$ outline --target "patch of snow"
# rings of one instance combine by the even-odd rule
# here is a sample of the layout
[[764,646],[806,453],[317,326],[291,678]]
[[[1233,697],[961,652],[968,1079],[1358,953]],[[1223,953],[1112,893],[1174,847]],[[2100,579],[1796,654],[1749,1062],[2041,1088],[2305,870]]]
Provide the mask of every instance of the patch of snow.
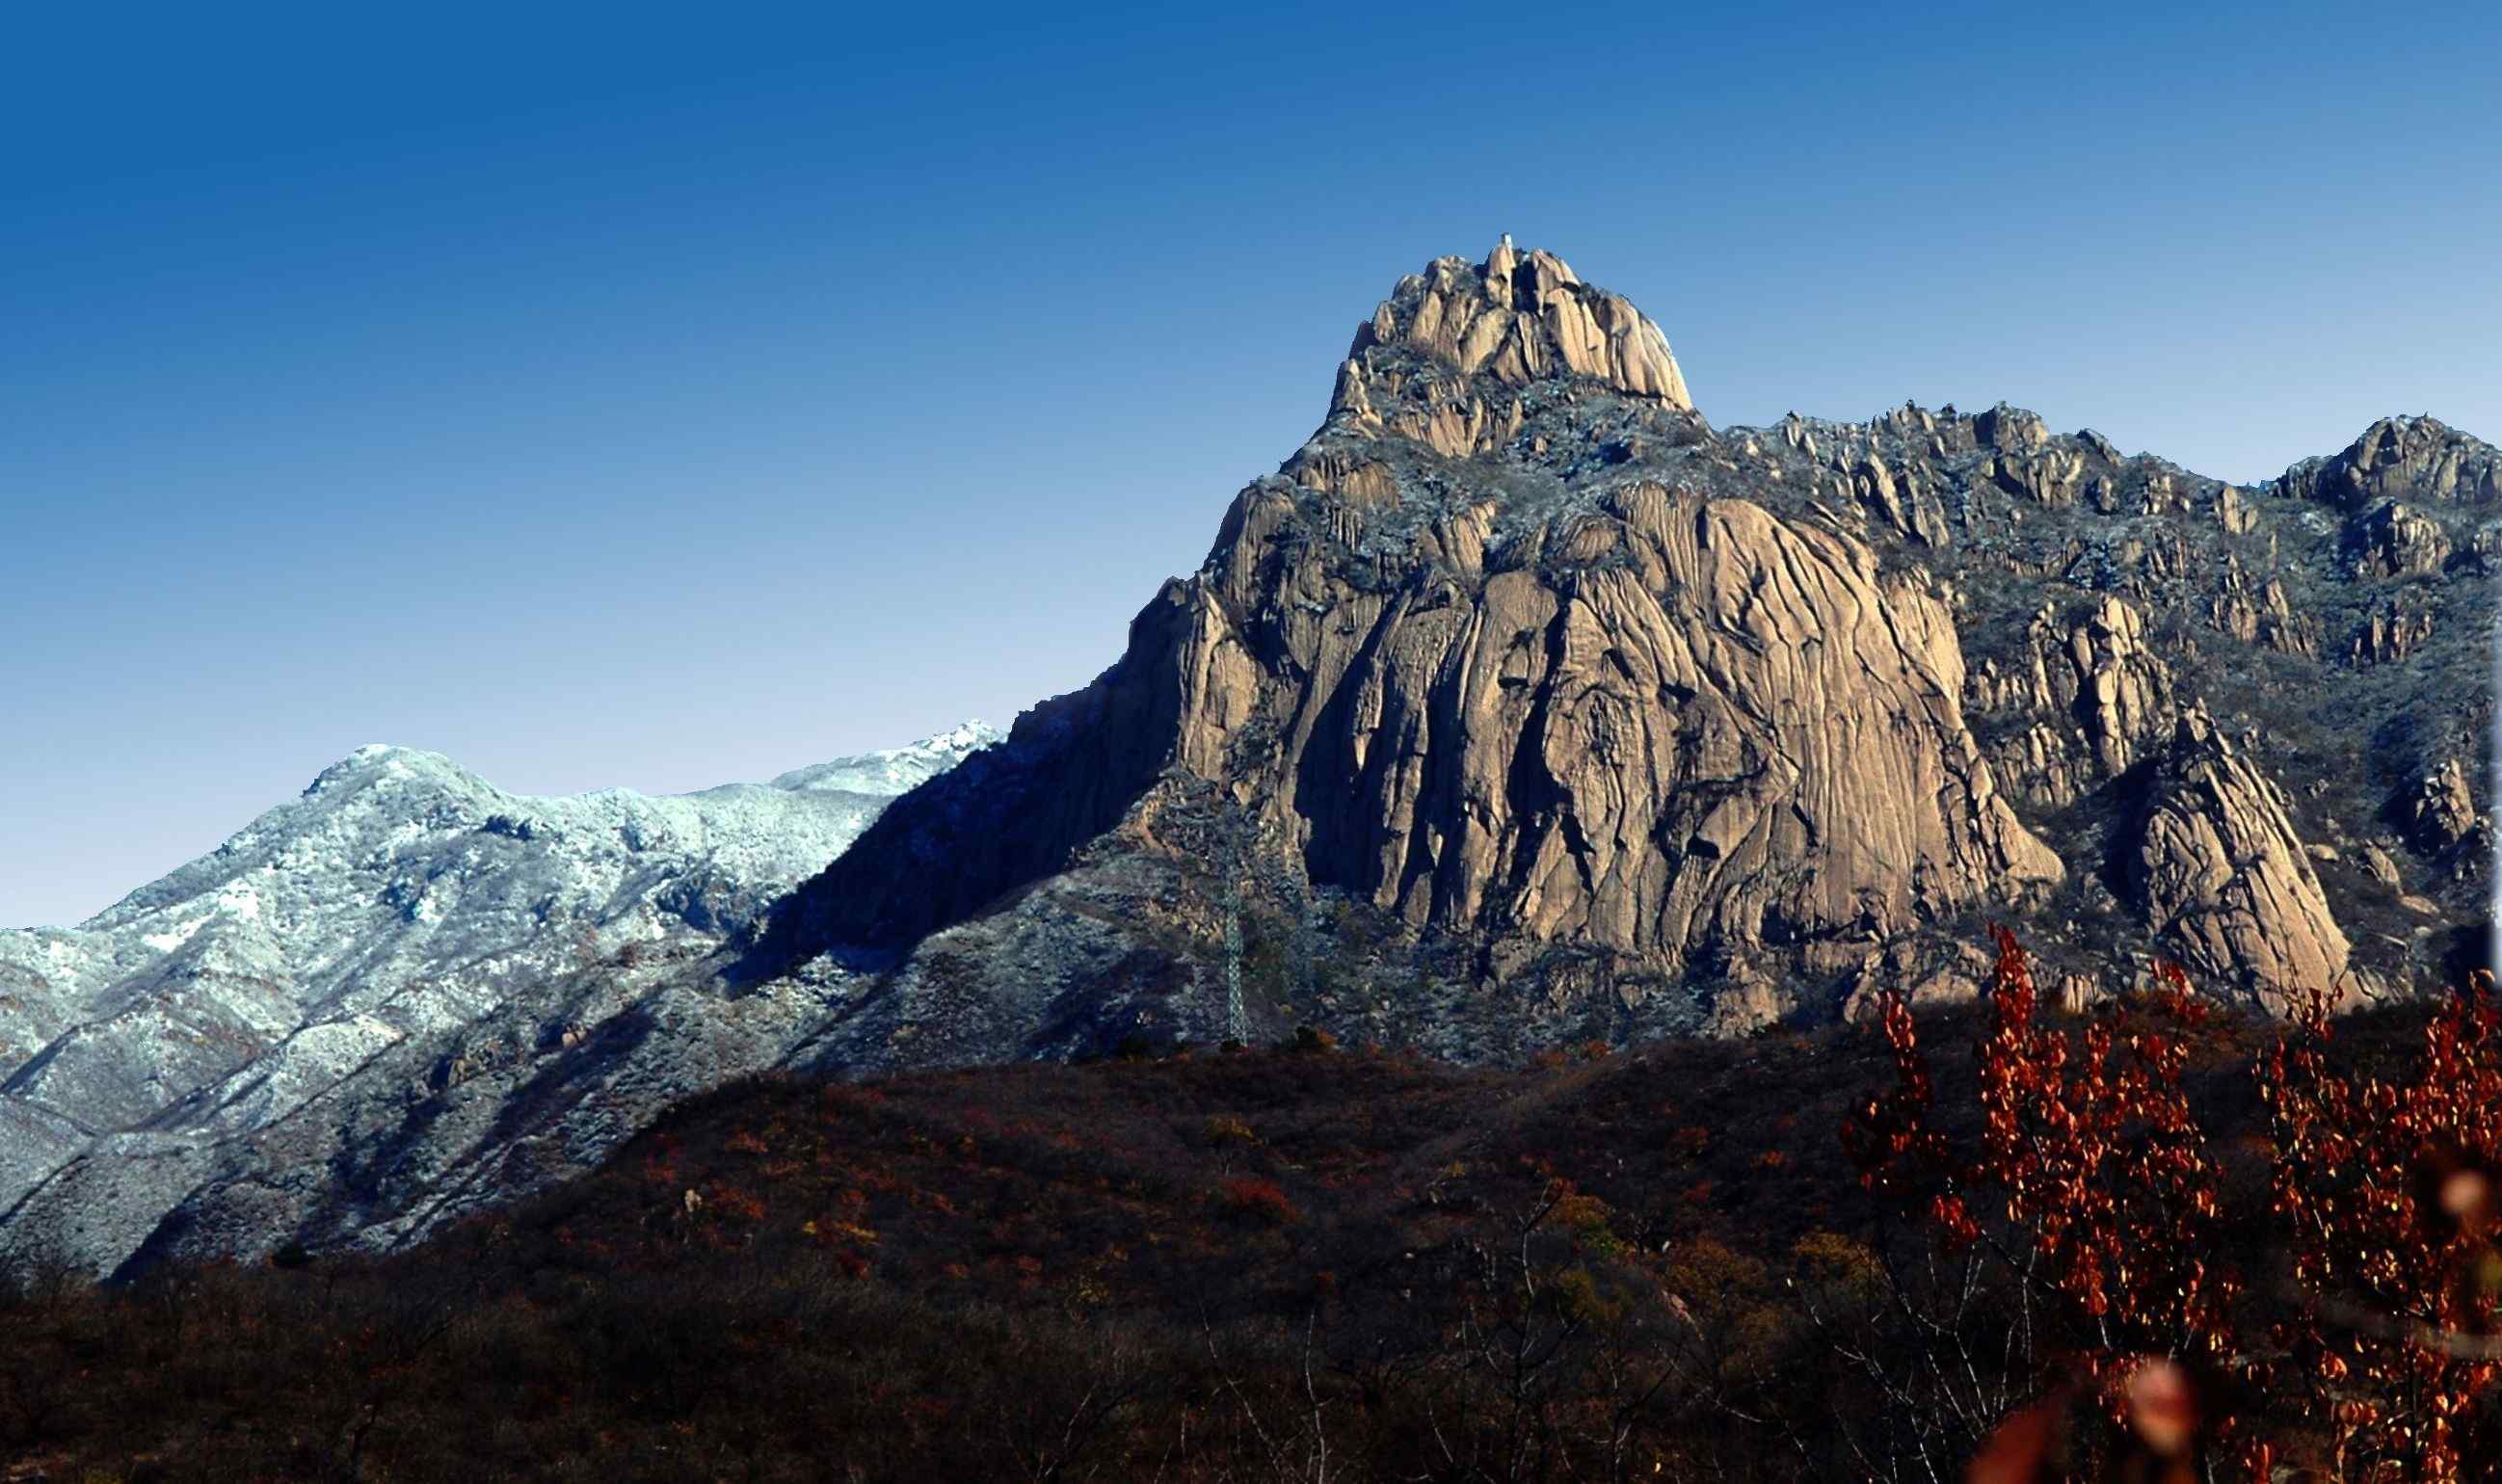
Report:
[[139,941],[159,953],[170,953],[184,946],[211,920],[211,915],[203,915],[181,923],[166,931],[143,934]]

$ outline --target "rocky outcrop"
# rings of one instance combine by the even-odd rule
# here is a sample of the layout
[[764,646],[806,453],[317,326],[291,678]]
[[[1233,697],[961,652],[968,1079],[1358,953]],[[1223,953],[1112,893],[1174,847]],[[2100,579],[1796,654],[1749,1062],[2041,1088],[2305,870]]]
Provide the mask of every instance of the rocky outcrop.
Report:
[[2323,890],[2286,811],[2283,793],[2248,761],[2202,711],[2192,709],[2179,719],[2168,750],[2153,763],[2119,859],[2125,887],[2162,944],[2199,977],[2241,987],[2275,1008],[2296,994],[2348,994],[2350,945],[2332,916]]
[[1247,496],[1236,544],[1217,559],[1196,650],[1243,656],[1251,669],[1215,665],[1185,706],[1176,760],[1197,772],[1231,779],[1298,847],[1314,880],[1356,893],[1411,923],[1598,944],[1676,965],[1698,945],[1898,929],[2019,883],[2054,880],[2059,866],[2012,816],[1960,719],[1961,659],[1945,611],[1923,591],[1880,580],[1867,549],[1831,533],[1785,523],[1750,503],[1691,498],[1638,481],[1529,535],[1539,567],[1441,563],[1396,594],[1348,592],[1308,546],[1295,502],[1278,490]]
[[1989,477],[2003,489],[2055,510],[2076,503],[2086,483],[2087,458],[2083,450],[2042,446],[2041,441],[2047,436],[2038,418],[2022,413],[2031,422],[2020,424],[2020,436],[2010,415],[2016,410],[2010,409],[2007,413],[1990,415],[2000,437],[2016,439],[2010,451],[1996,454],[1985,466]]
[[1537,383],[1580,380],[1670,409],[1690,412],[1693,406],[1681,374],[1660,328],[1618,295],[1585,286],[1560,258],[1541,251],[1519,254],[1506,239],[1481,264],[1447,256],[1403,279],[1357,332],[1332,398],[1331,419],[1353,432],[1401,436],[1454,457],[1494,451],[1520,435],[1528,411],[1520,390]]
[[2428,609],[2413,602],[2392,598],[2372,610],[2352,638],[2349,648],[2349,661],[2357,666],[2398,664],[2424,645],[2433,635],[2436,620]]
[[1860,503],[1893,531],[1926,546],[1940,546],[1948,539],[1946,520],[1934,487],[1908,470],[1899,480],[1882,455],[1873,451],[1858,460],[1849,473],[1850,487]]
[[2389,501],[2357,518],[2349,528],[2347,540],[2357,576],[2384,578],[2419,577],[2440,573],[2453,548],[2440,522],[2398,501]]
[[2070,631],[2065,648],[2066,669],[2050,658],[2046,664],[2053,700],[2076,720],[2098,763],[2107,774],[2117,774],[2133,764],[2148,738],[2159,734],[2170,718],[2170,678],[2161,661],[2147,647],[2143,618],[2136,609],[2118,598],[2109,598]]
[[2392,800],[2389,812],[2410,843],[2421,853],[2435,857],[2451,852],[2471,838],[2483,824],[2465,774],[2453,759],[2400,792]]
[[2307,460],[2290,468],[2278,484],[2282,493],[2354,512],[2400,497],[2486,505],[2502,503],[2502,457],[2495,449],[2425,416],[2381,419],[2337,456]]
[[2252,578],[2236,555],[2228,558],[2215,590],[2208,604],[2209,620],[2215,628],[2245,644],[2265,648],[2281,654],[2316,658],[2319,651],[2319,622],[2316,616],[2296,611],[2284,583],[2276,577],[2260,581]]
[[2007,736],[1991,756],[2010,786],[2030,801],[2062,806],[2131,766],[2172,729],[2172,675],[2147,643],[2144,618],[2132,604],[2111,596],[2072,622],[2062,622],[2054,605],[2039,611],[2026,630],[2026,643],[2014,663],[1986,662],[1975,670],[1969,690],[1975,713],[2023,718],[2030,724]]
[[2217,491],[2215,504],[2215,517],[2218,524],[2226,533],[2237,536],[2249,534],[2257,528],[2260,518],[2257,510],[2244,492],[2236,487],[2227,484]]

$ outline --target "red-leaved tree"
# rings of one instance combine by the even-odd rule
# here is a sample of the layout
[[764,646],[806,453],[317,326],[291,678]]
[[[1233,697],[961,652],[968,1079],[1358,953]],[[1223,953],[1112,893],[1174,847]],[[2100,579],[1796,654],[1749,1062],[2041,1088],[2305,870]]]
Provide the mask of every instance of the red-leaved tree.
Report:
[[[2297,1452],[2341,1479],[2456,1479],[2468,1460],[2502,1456],[2502,1439],[2475,1436],[2477,1399],[2502,1372],[2502,1256],[2495,1252],[2496,1170],[2502,1170],[2502,1026],[2487,982],[2474,986],[2430,1022],[2417,1065],[2395,1081],[2345,1071],[2330,1054],[2332,1023],[2319,999],[2299,1008],[2256,1063],[2271,1178],[2259,1209],[2229,1209],[2224,1166],[2191,1104],[2185,1073],[2214,1015],[2176,965],[2157,964],[2150,985],[2063,1025],[2042,1015],[2028,957],[2006,928],[1994,929],[1999,954],[1975,1053],[1977,1125],[1941,1119],[1935,1076],[1907,1005],[1888,996],[1878,1023],[1896,1062],[1895,1086],[1866,1101],[1843,1132],[1863,1182],[1893,1213],[1917,1219],[1933,1249],[1925,1283],[1896,1256],[1887,1268],[1900,1326],[1919,1363],[1882,1380],[1897,1400],[1942,1414],[1914,1432],[1932,1472],[1938,1440],[1964,1443],[1976,1479],[2268,1477]],[[2035,1398],[1977,1448],[1970,1414],[1999,1398]],[[2239,1250],[2276,1278],[2254,1286],[2228,1257]],[[2072,1401],[2082,1400],[2104,1427],[2065,1427]],[[1995,1332],[2005,1340],[1992,1354],[1974,1341]]]
[[2344,1071],[2329,1059],[2333,1026],[2323,999],[2306,1000],[2259,1066],[2260,1092],[2270,1116],[2272,1215],[2280,1226],[2293,1295],[2273,1337],[2283,1358],[2274,1379],[2325,1422],[2330,1464],[2340,1477],[2440,1480],[2456,1478],[2472,1445],[2487,1460],[2502,1460],[2502,1437],[2466,1435],[2475,1399],[2502,1373],[2502,1259],[2495,1250],[2495,1171],[2502,1168],[2502,1016],[2485,978],[2438,1013],[2424,1029],[2420,1057],[2402,1077],[2385,1078]]

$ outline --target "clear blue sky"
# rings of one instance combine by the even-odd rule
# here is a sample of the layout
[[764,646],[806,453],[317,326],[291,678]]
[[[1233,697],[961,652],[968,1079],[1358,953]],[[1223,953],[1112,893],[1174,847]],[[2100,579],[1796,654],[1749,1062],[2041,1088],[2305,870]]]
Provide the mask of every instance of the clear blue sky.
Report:
[[1195,568],[1233,491],[1287,455],[1318,420],[1350,331],[1402,272],[1511,233],[1630,295],[1665,326],[1703,410],[1718,423],[2005,398],[2220,476],[2252,479],[2346,443],[2375,415],[2417,410],[2502,438],[2502,118],[2490,91],[2502,32],[2490,7],[2283,7],[2184,18],[2168,7],[1372,6],[892,8],[37,7],[13,14],[0,89],[0,924],[75,920],[201,851],[360,743],[440,749],[513,790],[690,789],[905,739],[1080,685],[1118,653],[1127,620],[1166,575]]

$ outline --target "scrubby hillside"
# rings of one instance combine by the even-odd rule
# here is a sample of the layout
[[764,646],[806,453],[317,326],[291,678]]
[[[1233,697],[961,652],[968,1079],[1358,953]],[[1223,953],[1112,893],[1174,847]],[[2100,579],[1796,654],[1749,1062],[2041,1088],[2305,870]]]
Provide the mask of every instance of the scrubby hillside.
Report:
[[[0,1446],[49,1476],[477,1478],[1854,1479],[1958,1465],[1983,1433],[2074,1362],[2053,1309],[2012,1349],[2005,1287],[1938,1288],[1933,1234],[1885,1218],[1841,1133],[1896,1074],[1882,1037],[1843,1027],[1812,1034],[1557,1055],[1514,1070],[1453,1066],[1305,1037],[1282,1048],[913,1075],[851,1085],[782,1076],[730,1087],[677,1110],[594,1173],[388,1260],[285,1252],[257,1267],[166,1265],[112,1292],[35,1280],[0,1315]],[[2274,1032],[2230,1015],[2196,1031],[2185,1084],[2218,1152],[2234,1210],[2265,1205],[2264,1124],[2249,1064]],[[2425,1030],[2422,1011],[2367,1014],[2337,1041],[2340,1062],[2404,1069]],[[2282,1262],[2264,1221],[2245,1221],[2206,1256],[2267,1304]],[[1938,1332],[1980,1340],[1979,1393],[1949,1406],[1920,1374]],[[1972,1061],[1938,1052],[1940,1127],[1958,1139],[1979,1130]],[[2249,1413],[2300,1446],[2307,1419],[2298,1388]],[[1944,1048],[1986,1029],[1959,1010],[1922,1027]],[[2123,1033],[2155,1011],[2108,1011]],[[1901,1327],[1900,1302],[1944,1331]]]

